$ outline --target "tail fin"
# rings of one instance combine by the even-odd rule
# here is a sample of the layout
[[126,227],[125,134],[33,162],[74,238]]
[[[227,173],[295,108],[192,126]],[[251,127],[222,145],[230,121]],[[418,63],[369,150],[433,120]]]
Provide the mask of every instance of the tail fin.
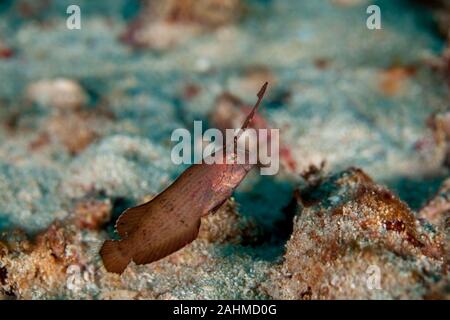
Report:
[[111,272],[121,274],[125,269],[131,260],[131,256],[120,247],[123,245],[122,241],[106,240],[103,245],[100,251],[101,256],[105,267],[108,272]]

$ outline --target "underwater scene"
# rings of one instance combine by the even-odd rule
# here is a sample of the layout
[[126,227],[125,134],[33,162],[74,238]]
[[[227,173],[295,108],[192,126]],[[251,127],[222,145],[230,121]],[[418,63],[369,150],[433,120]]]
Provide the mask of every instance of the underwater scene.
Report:
[[397,0],[1,0],[0,5],[0,300],[107,299],[269,300],[344,299],[449,299],[450,157],[450,1]]

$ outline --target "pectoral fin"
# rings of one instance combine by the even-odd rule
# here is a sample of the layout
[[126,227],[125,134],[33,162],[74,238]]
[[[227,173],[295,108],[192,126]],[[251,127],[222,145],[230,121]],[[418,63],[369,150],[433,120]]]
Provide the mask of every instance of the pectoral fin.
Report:
[[225,198],[224,200],[210,210],[211,211],[206,214],[214,214],[227,202],[228,198]]

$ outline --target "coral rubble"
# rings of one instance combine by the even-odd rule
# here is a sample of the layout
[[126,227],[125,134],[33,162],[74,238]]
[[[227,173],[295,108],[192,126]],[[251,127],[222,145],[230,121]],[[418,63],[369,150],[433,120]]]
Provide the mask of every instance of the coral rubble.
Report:
[[[430,293],[431,288],[440,281],[448,281],[448,267],[445,255],[445,234],[432,227],[429,223],[420,221],[408,207],[389,191],[375,184],[365,173],[358,169],[350,169],[329,178],[311,190],[305,190],[301,198],[302,208],[295,217],[294,230],[287,244],[283,264],[273,272],[267,290],[272,297],[279,299],[391,299],[426,298]],[[444,290],[440,296],[446,295]]]
[[0,242],[1,250],[0,260],[1,292],[6,296],[24,299],[86,298],[117,299],[131,298],[136,299],[173,299],[262,298],[267,297],[260,288],[260,284],[269,270],[269,264],[263,261],[254,261],[250,253],[241,250],[242,246],[251,244],[258,236],[251,221],[239,215],[231,199],[214,215],[209,216],[203,220],[198,239],[183,249],[155,263],[145,266],[137,266],[133,264],[125,271],[122,277],[106,272],[97,254],[101,244],[106,237],[105,231],[92,228],[91,219],[89,224],[79,223],[81,214],[85,219],[89,207],[107,211],[107,207],[98,203],[76,204],[74,215],[60,223],[53,224],[34,239],[29,239],[24,233],[17,231],[5,234]]

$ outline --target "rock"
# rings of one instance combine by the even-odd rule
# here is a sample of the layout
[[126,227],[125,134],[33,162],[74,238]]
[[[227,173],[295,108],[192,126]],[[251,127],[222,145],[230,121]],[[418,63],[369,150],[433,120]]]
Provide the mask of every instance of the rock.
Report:
[[[215,103],[214,107],[209,117],[213,127],[223,131],[232,128],[240,128],[245,120],[246,117],[251,110],[251,105],[245,104],[242,100],[228,92],[224,92],[217,97]],[[267,128],[268,125],[266,121],[258,112],[252,122],[252,127],[259,128]]]
[[69,167],[68,174],[63,184],[64,191],[72,198],[82,198],[88,194],[105,193],[108,197],[138,200],[147,194],[159,191],[168,183],[168,171],[171,165],[163,159],[163,154],[168,154],[166,149],[143,138],[131,137],[123,135],[115,135],[101,140],[84,151]]
[[8,59],[14,56],[14,50],[1,41],[1,38],[0,41],[0,59]]
[[234,22],[241,15],[242,5],[240,0],[173,0],[165,1],[158,0],[149,2],[147,14],[151,16],[155,16],[161,19],[174,23],[196,23],[204,26],[213,28]]
[[[65,204],[65,198],[53,196],[61,190],[59,185],[62,173],[52,168],[39,166],[37,163],[19,165],[15,166],[0,162],[0,194],[2,194],[2,200],[0,214],[0,222],[7,221],[9,229],[19,228],[29,232],[35,232],[44,230],[56,219],[65,217],[68,213],[64,210]],[[2,231],[6,228],[2,226]]]
[[434,142],[434,152],[442,164],[450,168],[450,110],[445,112],[439,113],[433,115],[428,119],[427,124],[430,129],[431,129],[433,142]]
[[379,82],[379,90],[387,96],[392,96],[401,95],[404,91],[407,84],[408,79],[415,74],[415,69],[412,67],[393,67],[388,69],[381,72],[379,76],[380,77]]
[[446,263],[444,259],[445,235],[420,222],[409,208],[388,190],[375,184],[364,172],[358,169],[351,169],[328,178],[319,186],[303,191],[301,196],[303,209],[296,216],[294,222],[294,230],[286,246],[286,251],[282,265],[273,272],[271,280],[267,286],[268,294],[277,299],[376,299],[423,298],[427,295],[429,287],[445,277]]
[[333,3],[339,6],[348,7],[355,6],[359,6],[367,4],[368,1],[366,0],[332,0],[332,4]]
[[216,213],[209,215],[205,220],[203,218],[198,237],[199,238],[211,243],[230,243],[239,244],[239,243],[256,241],[258,234],[258,230],[256,225],[252,220],[239,215],[236,208],[236,204],[233,199],[229,199]]
[[7,255],[2,257],[0,261],[0,266],[6,270],[7,276],[0,288],[2,292],[8,292],[17,298],[28,299],[34,299],[45,298],[45,294],[52,290],[55,296],[63,294],[64,290],[63,284],[65,283],[65,269],[76,257],[69,255],[67,251],[70,239],[74,236],[74,229],[69,227],[63,228],[57,224],[53,224],[44,232],[37,236],[35,243],[32,243],[26,240],[28,250],[11,250]]
[[420,217],[445,230],[450,227],[450,178],[444,181],[436,196],[427,203],[419,212]]
[[174,24],[164,21],[156,21],[145,25],[139,24],[130,26],[126,32],[121,37],[123,42],[138,48],[149,48],[160,51],[167,50],[183,43],[200,33],[198,26],[192,25],[184,25]]
[[29,85],[26,90],[26,97],[30,102],[52,107],[60,111],[72,111],[78,109],[87,103],[87,94],[78,82],[70,79],[60,78],[55,79],[46,79],[40,80]]
[[14,6],[15,6],[18,13],[18,14],[24,18],[28,19],[32,18],[36,19],[38,18],[42,18],[43,14],[49,9],[51,2],[52,1],[38,1],[24,0],[21,0],[14,2]]
[[265,82],[269,82],[269,87],[267,93],[267,99],[270,100],[272,99],[278,85],[279,85],[279,81],[276,76],[276,75],[270,68],[265,65],[252,65],[245,69],[238,78],[232,80],[231,86],[234,92],[239,96],[245,97],[249,95],[254,95],[251,93],[257,92]]
[[136,47],[145,47],[158,50],[166,50],[174,47],[202,33],[236,21],[240,15],[242,10],[240,0],[228,0],[224,1],[212,0],[179,0],[161,1],[156,1],[147,2],[144,8],[136,20],[133,21],[121,37],[122,41]]
[[76,204],[74,211],[74,216],[75,222],[80,229],[89,228],[87,229],[97,230],[101,228],[105,223],[109,221],[111,217],[112,205],[110,200],[108,199],[102,201],[94,199],[83,199]]
[[75,155],[81,152],[85,149],[98,138],[100,134],[94,124],[98,122],[99,119],[91,115],[80,113],[73,113],[75,114],[55,115],[50,117],[47,124],[46,131],[49,136],[63,145],[70,154]]
[[[445,0],[436,0],[433,4],[432,8],[434,12],[435,19],[437,23],[438,28],[443,37],[447,40],[447,44],[445,49],[443,50],[442,55],[440,61],[437,61],[438,69],[440,69],[444,75],[445,75],[450,87],[450,3]],[[431,4],[424,1],[425,6]]]

